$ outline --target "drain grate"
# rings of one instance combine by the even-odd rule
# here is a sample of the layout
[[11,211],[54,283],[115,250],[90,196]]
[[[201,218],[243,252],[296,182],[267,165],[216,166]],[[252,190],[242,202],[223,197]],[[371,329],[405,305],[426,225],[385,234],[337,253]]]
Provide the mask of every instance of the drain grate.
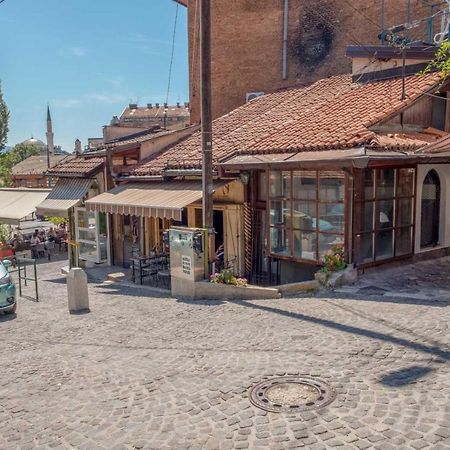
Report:
[[260,382],[251,389],[249,397],[251,402],[256,406],[264,410],[272,412],[298,412],[317,409],[324,407],[336,399],[336,393],[334,389],[322,380],[313,378],[295,377],[279,377]]

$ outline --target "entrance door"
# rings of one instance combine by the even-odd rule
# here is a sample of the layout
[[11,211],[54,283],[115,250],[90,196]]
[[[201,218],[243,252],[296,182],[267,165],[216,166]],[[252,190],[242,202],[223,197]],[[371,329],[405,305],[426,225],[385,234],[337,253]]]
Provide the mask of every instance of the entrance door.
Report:
[[421,207],[421,247],[433,246],[438,244],[439,240],[440,203],[440,182],[439,177],[435,170],[431,170],[425,178],[423,185]]

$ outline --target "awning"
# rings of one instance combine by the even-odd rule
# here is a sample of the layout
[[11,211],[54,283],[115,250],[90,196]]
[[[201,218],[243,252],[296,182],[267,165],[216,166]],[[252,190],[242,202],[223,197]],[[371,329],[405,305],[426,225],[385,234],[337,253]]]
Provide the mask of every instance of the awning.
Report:
[[[182,209],[202,198],[202,185],[201,181],[169,181],[165,182],[130,183],[121,185],[84,202],[88,211],[93,211],[147,217],[155,217],[171,219],[180,221],[182,216]],[[215,182],[214,186],[215,190],[229,182]]]
[[18,225],[20,220],[34,213],[37,205],[38,205],[48,196],[51,191],[50,189],[38,189],[16,188],[2,188],[0,191],[0,223]]
[[92,179],[74,178],[60,178],[53,189],[45,200],[37,206],[37,214],[45,216],[50,216],[54,215],[62,217],[68,217],[68,210],[77,205],[81,201],[88,191],[93,181]]

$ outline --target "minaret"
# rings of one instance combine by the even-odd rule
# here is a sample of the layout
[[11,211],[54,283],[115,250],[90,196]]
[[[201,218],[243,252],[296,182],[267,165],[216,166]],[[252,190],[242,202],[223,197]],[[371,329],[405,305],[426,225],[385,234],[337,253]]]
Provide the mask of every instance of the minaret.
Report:
[[51,118],[49,106],[47,108],[47,131],[46,135],[47,139],[47,143],[48,153],[52,155],[54,154],[54,134],[52,128],[52,120]]

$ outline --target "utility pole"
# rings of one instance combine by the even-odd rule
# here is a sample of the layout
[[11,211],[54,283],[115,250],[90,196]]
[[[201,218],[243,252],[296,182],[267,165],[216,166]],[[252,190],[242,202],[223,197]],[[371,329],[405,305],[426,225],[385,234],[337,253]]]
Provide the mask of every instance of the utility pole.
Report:
[[203,227],[208,230],[208,234],[209,262],[208,266],[209,276],[212,272],[212,268],[215,252],[215,238],[213,222],[213,200],[212,143],[212,126],[211,103],[211,23],[210,0],[200,0],[200,51],[201,81],[201,123],[202,145],[202,186],[203,194],[202,205],[203,209],[202,213]]

